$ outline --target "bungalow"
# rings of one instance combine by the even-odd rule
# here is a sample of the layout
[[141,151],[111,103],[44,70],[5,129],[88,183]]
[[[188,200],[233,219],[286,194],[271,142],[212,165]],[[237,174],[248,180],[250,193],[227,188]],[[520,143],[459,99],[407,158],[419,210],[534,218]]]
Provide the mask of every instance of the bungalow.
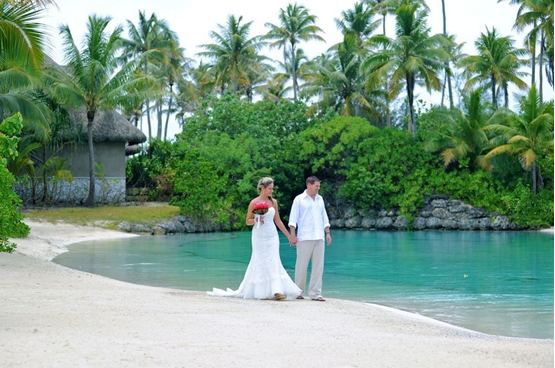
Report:
[[[137,146],[147,140],[146,135],[115,111],[111,111],[99,111],[96,116],[93,128],[93,133],[96,167],[96,178],[95,199],[96,203],[111,203],[124,202],[126,198],[126,155],[137,153]],[[54,155],[66,159],[66,167],[71,173],[73,177],[72,181],[47,178],[48,192],[52,202],[59,203],[74,204],[84,202],[88,195],[89,189],[89,159],[88,146],[86,140],[82,143],[77,143],[65,146]],[[42,193],[43,184],[41,180],[35,180],[35,189],[28,177],[19,179],[14,189],[26,204],[33,199],[33,193]],[[86,132],[87,119],[85,110],[70,112],[70,118],[74,123],[76,131]]]

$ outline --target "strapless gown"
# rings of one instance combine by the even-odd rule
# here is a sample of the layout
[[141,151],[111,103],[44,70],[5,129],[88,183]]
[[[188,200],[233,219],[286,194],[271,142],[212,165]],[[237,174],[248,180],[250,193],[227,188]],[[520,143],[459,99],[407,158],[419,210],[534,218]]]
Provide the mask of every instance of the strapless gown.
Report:
[[248,299],[272,299],[276,293],[285,294],[288,299],[292,299],[301,294],[301,291],[286,272],[281,262],[279,251],[279,237],[278,232],[273,220],[275,212],[274,208],[270,208],[264,217],[265,219],[264,223],[254,224],[252,232],[252,254],[243,280],[237,290],[228,289],[226,290],[215,288],[211,292],[207,292],[208,295],[234,297]]

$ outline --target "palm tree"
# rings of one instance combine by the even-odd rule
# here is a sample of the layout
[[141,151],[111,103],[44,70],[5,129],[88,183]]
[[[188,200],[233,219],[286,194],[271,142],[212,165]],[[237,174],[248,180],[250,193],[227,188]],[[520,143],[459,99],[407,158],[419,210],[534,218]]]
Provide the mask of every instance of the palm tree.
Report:
[[389,79],[388,84],[391,96],[395,96],[404,84],[407,94],[409,110],[409,129],[416,138],[416,125],[414,113],[414,93],[416,84],[423,83],[428,91],[441,89],[441,83],[438,75],[440,71],[445,70],[444,62],[450,60],[451,56],[445,48],[450,46],[450,41],[441,34],[429,35],[430,30],[427,26],[427,20],[428,12],[417,4],[412,5],[401,5],[398,9],[396,15],[396,39],[391,39],[382,35],[372,37],[369,42],[376,52],[369,56],[363,65],[368,74],[367,83],[371,85],[376,83],[376,79],[381,80]]
[[383,108],[383,103],[377,99],[375,94],[364,94],[364,76],[360,70],[361,60],[356,35],[349,33],[344,36],[343,42],[332,48],[329,54],[330,58],[317,58],[317,70],[306,90],[311,91],[313,95],[321,95],[321,100],[312,106],[309,111],[313,112],[317,109],[323,112],[330,106],[342,116],[362,116],[376,120],[379,116],[379,108]]
[[48,116],[48,111],[30,92],[39,82],[44,58],[45,34],[38,20],[44,12],[32,4],[18,4],[12,5],[9,1],[1,0],[0,5],[0,120],[20,111],[26,124],[32,122],[39,122],[46,123]]
[[258,35],[249,39],[250,28],[253,21],[242,24],[243,16],[237,17],[230,15],[226,26],[218,25],[220,33],[214,32],[210,32],[210,36],[217,43],[200,45],[208,51],[198,53],[199,56],[205,56],[211,59],[213,63],[213,67],[216,77],[216,84],[224,91],[227,84],[231,85],[235,94],[238,92],[240,84],[245,85],[249,84],[247,69],[252,66],[251,63],[259,63],[266,58],[258,54],[265,44]]
[[490,87],[491,93],[492,103],[497,109],[498,105],[497,86],[501,87],[504,92],[505,102],[505,108],[508,108],[508,84],[513,83],[520,89],[526,88],[526,83],[520,78],[527,74],[518,70],[526,62],[519,57],[525,54],[525,50],[514,48],[514,41],[509,37],[500,37],[494,27],[491,31],[487,28],[486,34],[482,33],[478,40],[474,43],[479,54],[464,57],[459,60],[459,66],[466,68],[467,83],[464,88],[467,90],[476,85],[486,84]]
[[164,140],[166,140],[170,115],[173,110],[173,102],[174,92],[173,87],[183,79],[187,68],[189,68],[190,60],[184,57],[184,49],[177,46],[175,41],[173,47],[169,50],[168,63],[163,68],[166,72],[166,80],[169,91],[168,90],[169,97],[164,133]]
[[[451,77],[450,73],[445,72],[445,77],[447,81],[448,92],[449,96],[450,109],[452,110],[454,107],[453,92],[452,90]],[[442,9],[443,27],[443,36],[448,37],[447,31],[446,14],[445,0],[441,0],[442,5]],[[447,71],[450,67],[449,66],[449,61],[445,61],[446,69]],[[442,98],[442,104],[443,102],[443,96]]]
[[270,78],[272,73],[275,69],[274,66],[267,62],[266,63],[267,58],[263,56],[259,55],[254,55],[254,62],[248,63],[246,69],[246,76],[245,83],[243,84],[241,89],[243,90],[249,102],[253,102],[254,92],[258,90],[261,86],[265,85]]
[[[139,19],[136,27],[132,22],[127,19],[128,34],[130,38],[122,40],[123,50],[122,62],[127,62],[132,59],[136,58],[140,60],[140,67],[145,75],[151,74],[151,64],[153,63],[158,67],[163,63],[167,63],[167,56],[169,51],[174,45],[177,37],[169,28],[165,21],[159,20],[154,13],[147,19],[145,12],[139,11]],[[153,138],[151,120],[150,101],[145,101],[149,139]],[[159,121],[157,135],[159,139],[161,136],[161,121]]]
[[[540,98],[542,98],[543,86],[542,69],[544,56],[547,56],[548,62],[545,68],[548,81],[553,88],[553,72],[554,32],[554,14],[553,1],[549,0],[520,0],[511,2],[520,4],[514,26],[518,31],[522,31],[527,27],[531,26],[532,28],[525,38],[532,54],[532,75],[535,76],[535,63],[536,45],[538,37],[540,38],[540,48],[539,63],[540,67],[539,88]],[[533,76],[531,84],[535,84],[535,79]]]
[[290,65],[289,69],[292,73],[293,93],[295,102],[297,100],[299,92],[297,70],[295,67],[296,60],[287,57],[297,55],[297,45],[302,41],[317,40],[326,42],[318,33],[324,32],[315,24],[317,17],[309,13],[308,9],[301,5],[300,6],[295,3],[287,6],[286,10],[280,9],[279,19],[280,27],[271,23],[267,23],[264,25],[270,29],[264,38],[271,40],[270,47],[277,47],[283,49],[284,61],[284,65]]
[[[158,95],[153,108],[156,113],[157,126],[156,137],[159,140],[166,140],[169,123],[170,114],[176,113],[173,104],[176,95],[173,88],[184,76],[188,62],[184,55],[184,50],[177,45],[177,35],[174,40],[171,42],[174,46],[164,49],[165,57],[158,62],[149,64],[149,75],[158,80]],[[165,115],[165,123],[164,120],[164,113]]]
[[[448,88],[447,92],[449,96],[449,108],[452,110],[455,104],[452,89],[452,86],[450,91],[449,86],[451,85],[453,80],[458,87],[458,79],[460,79],[460,72],[457,71],[457,69],[451,69],[450,64],[456,65],[461,58],[467,56],[463,54],[462,50],[465,44],[464,42],[460,44],[456,42],[456,37],[452,35],[448,35],[447,37],[451,43],[452,46],[448,48],[448,50],[452,57],[452,62],[447,63],[452,73],[445,73],[442,89],[441,106],[444,106],[445,94],[446,87]],[[462,97],[459,93],[459,99]]]
[[64,43],[65,58],[67,62],[67,74],[60,69],[50,70],[47,81],[53,95],[60,101],[76,108],[84,107],[87,115],[87,136],[89,152],[89,169],[90,179],[89,193],[84,205],[94,206],[95,200],[95,160],[93,138],[93,130],[97,111],[112,108],[126,104],[131,105],[149,96],[150,90],[154,84],[152,80],[145,76],[136,76],[137,63],[132,61],[124,64],[118,68],[117,54],[122,44],[121,34],[123,29],[119,26],[108,34],[107,28],[111,18],[93,15],[88,18],[87,27],[88,31],[83,42],[84,47],[82,51],[77,47],[70,29],[67,25],[60,26],[60,30]]
[[[536,56],[537,36],[536,32],[532,31],[525,36],[525,42],[529,52],[531,55],[531,85],[535,84],[536,64]],[[525,4],[527,0],[509,0],[510,4],[515,5],[520,5],[515,22],[513,28],[520,32],[525,28],[528,22],[524,20],[523,13],[525,13],[527,8]],[[537,25],[537,20],[535,19],[532,21],[533,25],[533,29],[535,29]],[[499,3],[505,0],[498,0],[498,4]],[[541,81],[540,86],[541,88]]]
[[54,0],[6,0],[4,1],[13,5],[28,5],[45,8],[49,5],[52,5],[57,6]]
[[373,21],[374,12],[371,8],[367,8],[363,3],[354,3],[354,9],[341,12],[342,19],[335,19],[336,26],[344,35],[351,34],[356,37],[358,48],[362,49],[364,41],[366,41],[371,34],[378,28],[380,21]]
[[[279,73],[273,73],[267,82],[269,87],[278,93],[280,100],[286,98],[286,95],[292,91],[293,87],[291,82],[295,74],[297,78],[298,98],[302,98],[304,94],[303,90],[307,85],[307,77],[310,72],[309,58],[305,53],[303,49],[296,49],[296,54],[294,57],[290,55],[290,51],[287,52],[287,60],[291,60],[291,64],[284,64],[281,62],[277,61],[278,65],[284,71]],[[264,93],[264,87],[261,92]]]
[[447,111],[443,109],[433,113],[443,121],[447,122],[447,128],[445,132],[436,132],[436,136],[426,143],[426,149],[431,152],[440,152],[446,168],[455,163],[462,165],[463,160],[468,160],[469,168],[473,171],[477,169],[481,169],[488,172],[491,168],[490,162],[486,155],[491,143],[484,129],[488,119],[491,114],[482,100],[483,90],[477,89],[470,92],[468,96],[463,96],[464,102],[464,113],[457,109]]
[[257,90],[262,96],[263,99],[271,101],[277,104],[284,99],[289,89],[286,85],[287,81],[291,76],[287,73],[274,73],[271,77],[266,83],[258,87]]
[[535,84],[530,89],[527,96],[520,98],[520,112],[517,114],[508,109],[500,109],[491,117],[491,124],[484,129],[493,131],[499,134],[505,139],[505,143],[497,146],[488,153],[487,158],[504,153],[512,155],[518,155],[522,167],[527,171],[531,171],[532,181],[532,192],[535,194],[543,188],[543,181],[538,160],[547,155],[553,155],[554,143],[553,139],[554,119],[554,107],[553,100],[544,104],[540,99]]
[[176,117],[178,124],[182,127],[185,121],[185,118],[191,113],[195,112],[200,104],[202,98],[207,98],[210,94],[215,92],[216,83],[214,74],[211,72],[214,65],[204,63],[201,61],[197,67],[193,67],[187,68],[186,77],[179,79],[177,88],[179,92],[176,97]]
[[417,4],[425,10],[429,11],[428,7],[425,0],[363,0],[374,12],[379,13],[382,17],[382,35],[386,37],[386,19],[387,15],[395,15],[398,9],[402,5],[406,5]]

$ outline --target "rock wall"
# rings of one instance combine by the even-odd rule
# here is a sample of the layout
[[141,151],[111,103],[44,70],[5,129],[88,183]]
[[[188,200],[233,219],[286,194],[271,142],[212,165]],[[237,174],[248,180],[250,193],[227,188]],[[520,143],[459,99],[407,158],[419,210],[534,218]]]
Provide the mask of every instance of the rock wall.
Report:
[[[451,200],[445,196],[425,197],[425,204],[412,221],[400,215],[397,210],[384,211],[368,210],[358,211],[348,208],[328,208],[328,213],[330,217],[330,224],[332,229],[380,230],[396,231],[411,230],[523,230],[509,221],[507,217],[495,212],[488,212],[464,203],[458,200]],[[179,215],[167,220],[153,224],[134,224],[123,222],[119,224],[120,230],[133,233],[158,235],[203,232],[226,231],[222,225],[207,223],[199,223],[186,216]]]
[[488,212],[464,203],[459,200],[451,200],[446,196],[425,197],[425,204],[412,220],[399,215],[399,210],[381,211],[370,210],[356,211],[350,208],[342,209],[329,209],[330,222],[331,228],[346,229],[377,230],[441,230],[522,230],[515,224],[510,222],[507,217],[495,212]]
[[180,215],[167,220],[152,224],[132,224],[128,222],[123,222],[118,225],[120,230],[127,232],[148,235],[146,234],[157,235],[175,234],[184,233],[207,232],[225,231],[224,227],[220,224],[204,223],[199,223],[186,216]]

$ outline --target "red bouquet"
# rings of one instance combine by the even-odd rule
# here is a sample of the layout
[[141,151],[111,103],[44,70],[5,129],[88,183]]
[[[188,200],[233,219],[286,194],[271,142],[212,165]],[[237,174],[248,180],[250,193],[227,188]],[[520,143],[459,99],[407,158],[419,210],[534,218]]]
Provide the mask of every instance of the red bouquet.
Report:
[[265,202],[260,202],[256,204],[255,204],[253,208],[253,212],[256,214],[262,215],[266,213],[269,209],[269,205]]
[[269,209],[269,205],[265,202],[260,202],[256,204],[255,204],[253,208],[253,212],[254,212],[256,218],[255,222],[256,222],[264,224],[264,220],[261,220],[260,216],[263,215],[267,213]]

